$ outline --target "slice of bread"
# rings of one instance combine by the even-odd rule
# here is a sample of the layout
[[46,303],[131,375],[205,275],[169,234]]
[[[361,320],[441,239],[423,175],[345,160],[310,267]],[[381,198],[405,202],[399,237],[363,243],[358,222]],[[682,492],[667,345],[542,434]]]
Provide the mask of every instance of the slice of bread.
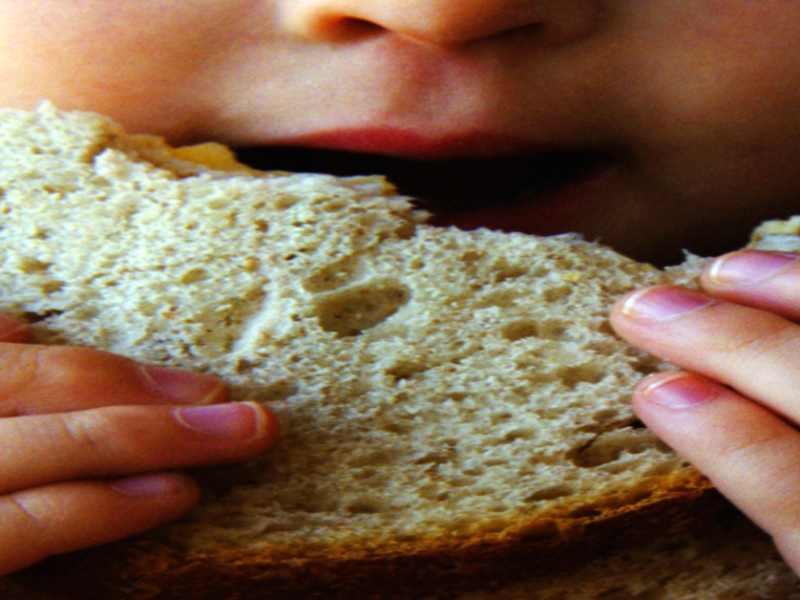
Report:
[[710,497],[710,484],[637,422],[627,401],[637,380],[664,366],[616,338],[607,321],[608,308],[620,294],[643,285],[688,278],[668,274],[571,235],[548,238],[432,227],[381,178],[274,173],[254,174],[215,147],[176,151],[151,136],[129,136],[104,117],[42,107],[38,112],[0,111],[0,309],[35,321],[40,342],[88,345],[148,362],[217,373],[232,383],[236,396],[265,402],[283,419],[285,433],[275,450],[243,466],[202,472],[206,499],[188,518],[134,540],[74,555],[47,566],[83,598],[190,599],[356,597],[410,598],[432,592],[451,594],[493,581],[561,568],[616,546],[631,545],[688,524]]

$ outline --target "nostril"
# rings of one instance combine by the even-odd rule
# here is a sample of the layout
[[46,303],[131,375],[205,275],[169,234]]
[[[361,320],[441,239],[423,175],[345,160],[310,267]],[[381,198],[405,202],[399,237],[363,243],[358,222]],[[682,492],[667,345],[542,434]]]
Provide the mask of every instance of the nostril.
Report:
[[314,34],[319,39],[323,39],[330,42],[350,42],[366,38],[372,37],[385,31],[383,27],[371,21],[354,17],[332,16],[320,19],[316,22]]
[[349,17],[341,19],[338,25],[340,32],[340,39],[350,41],[355,39],[371,37],[386,30],[379,25],[367,20]]
[[279,6],[277,16],[286,33],[308,40],[337,43],[363,40],[390,33],[401,38],[424,45],[449,48],[497,38],[514,39],[521,37],[538,45],[552,45],[572,42],[591,33],[598,24],[601,13],[598,0],[313,0],[293,0],[289,2],[274,2]]

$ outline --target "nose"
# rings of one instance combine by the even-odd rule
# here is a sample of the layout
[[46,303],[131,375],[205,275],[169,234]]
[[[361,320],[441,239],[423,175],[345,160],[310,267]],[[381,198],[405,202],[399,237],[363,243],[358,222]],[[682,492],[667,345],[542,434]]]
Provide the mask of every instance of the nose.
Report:
[[280,17],[285,30],[306,39],[333,42],[343,42],[389,32],[424,45],[441,46],[459,45],[509,32],[525,30],[532,35],[543,45],[561,44],[584,36],[595,27],[600,17],[599,0],[286,0]]

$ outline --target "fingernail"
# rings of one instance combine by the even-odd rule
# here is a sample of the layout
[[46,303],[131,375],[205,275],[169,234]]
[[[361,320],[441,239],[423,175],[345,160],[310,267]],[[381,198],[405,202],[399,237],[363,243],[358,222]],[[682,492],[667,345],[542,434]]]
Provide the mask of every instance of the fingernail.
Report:
[[183,477],[177,474],[171,473],[160,473],[156,474],[149,474],[120,479],[109,483],[110,487],[116,491],[125,495],[135,497],[148,497],[152,498],[173,496],[178,495],[184,492],[186,488],[185,482]]
[[263,437],[267,431],[267,415],[260,405],[250,402],[235,403],[179,409],[175,411],[176,418],[181,424],[190,429],[210,436],[241,440],[253,440]]
[[227,387],[224,382],[213,376],[191,372],[144,365],[142,370],[148,383],[160,394],[176,403],[199,404],[207,404],[224,400],[227,393]]
[[754,283],[767,278],[782,268],[797,261],[800,256],[788,253],[749,251],[741,251],[721,257],[714,262],[708,272],[709,279],[718,284],[727,285],[747,283]]
[[621,312],[631,318],[650,321],[662,321],[677,317],[709,305],[714,302],[712,299],[698,292],[675,286],[662,286],[653,288],[645,288],[631,295],[623,304]]
[[718,384],[684,373],[676,373],[671,376],[661,377],[645,384],[637,391],[640,395],[653,404],[673,409],[682,409],[689,408],[712,401],[724,393],[724,388]]

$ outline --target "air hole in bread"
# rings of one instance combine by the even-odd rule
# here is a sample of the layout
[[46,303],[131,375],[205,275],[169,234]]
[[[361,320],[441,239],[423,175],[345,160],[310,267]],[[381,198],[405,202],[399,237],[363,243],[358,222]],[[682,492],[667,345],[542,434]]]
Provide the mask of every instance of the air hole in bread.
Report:
[[605,423],[614,420],[619,414],[619,410],[611,408],[613,409],[605,409],[595,412],[592,416],[593,420],[599,423]]
[[197,267],[187,271],[179,277],[179,282],[183,284],[188,284],[195,283],[207,280],[211,277],[207,270],[201,267]]
[[291,208],[301,201],[303,199],[301,197],[293,194],[285,192],[276,197],[272,205],[276,210],[287,210]]
[[469,487],[475,485],[476,479],[472,477],[455,477],[448,480],[448,484],[452,487],[456,488],[463,487]]
[[601,434],[595,437],[588,443],[575,448],[568,453],[569,460],[578,467],[589,468],[601,466],[619,460],[623,454],[630,455],[640,454],[646,450],[655,448],[658,440],[647,430],[636,430],[628,427],[623,429]]
[[413,430],[413,426],[409,424],[405,423],[397,422],[384,424],[381,429],[388,433],[399,435],[405,435],[409,433]]
[[519,440],[530,440],[535,438],[536,434],[534,431],[525,429],[516,429],[505,434],[499,441],[500,444],[508,444],[513,443]]
[[504,264],[506,265],[496,265],[494,271],[494,283],[496,284],[501,283],[510,279],[514,279],[522,276],[528,274],[528,269],[518,265]]
[[484,472],[484,470],[480,468],[469,468],[464,470],[463,469],[462,474],[469,477],[476,477],[482,475]]
[[326,295],[318,299],[315,304],[316,313],[322,329],[346,337],[359,335],[364,331],[375,327],[396,313],[411,297],[410,290],[399,281],[385,280],[346,289]]
[[325,202],[321,203],[321,209],[326,212],[338,212],[350,208],[352,208],[348,200],[341,198],[333,198]]
[[431,464],[435,465],[444,464],[452,461],[455,456],[455,451],[449,448],[438,451],[429,452],[419,457],[413,461],[413,464],[421,465],[426,464]]
[[460,256],[460,260],[466,262],[473,262],[480,259],[484,255],[480,251],[470,250],[465,252]]
[[22,318],[29,323],[33,324],[42,322],[52,317],[61,315],[64,311],[54,310],[38,312],[25,312],[22,314]]
[[397,453],[383,450],[377,451],[354,457],[352,460],[348,461],[348,464],[353,467],[374,467],[394,464],[397,458]]
[[659,366],[661,365],[661,361],[655,357],[647,355],[648,356],[643,356],[631,364],[634,371],[646,375],[654,373],[659,370]]
[[357,481],[360,485],[370,489],[379,490],[383,490],[387,484],[389,484],[390,476],[386,473],[372,468],[369,468],[354,472],[354,480]]
[[566,298],[572,294],[572,287],[568,285],[560,285],[545,290],[542,295],[543,298],[546,302],[553,303]]
[[557,484],[555,485],[540,489],[534,492],[525,498],[525,502],[531,503],[548,500],[553,500],[571,495],[575,493],[575,489],[571,486],[567,484]]
[[392,367],[385,372],[396,381],[407,379],[415,374],[427,371],[429,367],[427,365],[413,362],[403,362]]
[[485,293],[480,298],[473,300],[473,306],[477,309],[492,307],[507,308],[513,306],[516,300],[520,298],[524,293],[517,289],[500,289],[502,290]]
[[324,266],[304,279],[302,283],[302,288],[311,293],[320,293],[334,290],[349,284],[357,278],[359,274],[359,264],[358,255],[353,255],[331,264]]
[[573,388],[582,383],[597,383],[604,377],[605,373],[601,365],[587,363],[582,365],[563,367],[559,368],[556,372],[558,378],[567,388]]
[[498,412],[491,415],[491,424],[496,425],[510,421],[515,416],[511,412],[501,411],[503,412]]
[[434,483],[421,486],[417,494],[422,498],[429,501],[438,502],[444,501],[449,498],[449,494],[440,488],[439,484]]
[[362,498],[354,501],[344,507],[345,511],[352,514],[375,514],[381,512],[383,508],[383,504],[378,499],[372,498]]
[[233,197],[225,197],[223,198],[218,198],[213,200],[208,203],[208,207],[213,210],[223,210],[227,208],[233,204],[237,200]]
[[25,256],[20,256],[17,260],[17,268],[24,273],[29,274],[41,273],[47,271],[50,267],[52,263],[43,262],[31,257]]
[[524,320],[520,320],[507,325],[502,329],[501,334],[504,338],[512,341],[532,337],[538,337],[538,324],[534,321]]
[[514,341],[532,337],[555,341],[561,340],[564,336],[567,330],[567,326],[560,321],[550,320],[537,321],[526,319],[521,319],[508,324],[501,330],[501,336],[510,341]]
[[63,281],[53,279],[44,281],[40,286],[43,293],[47,295],[60,291],[65,285]]
[[596,507],[589,506],[585,506],[574,510],[568,514],[569,517],[575,519],[591,519],[599,517],[603,515],[603,511]]

